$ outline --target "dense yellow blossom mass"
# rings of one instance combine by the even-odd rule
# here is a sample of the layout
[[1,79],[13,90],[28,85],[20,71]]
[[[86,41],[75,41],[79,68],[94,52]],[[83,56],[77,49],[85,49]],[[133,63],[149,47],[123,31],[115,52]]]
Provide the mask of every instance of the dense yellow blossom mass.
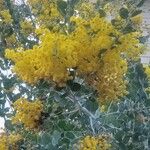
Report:
[[5,10],[7,9],[0,11],[0,20],[1,18],[3,22],[7,24],[11,24],[12,22],[12,20],[9,10]]
[[18,142],[22,140],[22,139],[21,135],[17,134],[12,134],[8,135],[5,133],[1,133],[0,136],[0,150],[11,150],[9,149],[14,150],[19,150],[19,148],[17,144]]
[[39,24],[45,27],[52,28],[55,26],[57,26],[59,19],[60,21],[62,17],[60,13],[57,8],[57,0],[49,0],[51,1],[47,0],[27,0],[27,2],[31,7],[33,12],[36,17],[36,21],[38,21],[38,25]]
[[[14,70],[21,79],[30,84],[34,84],[43,79],[55,82],[59,86],[65,86],[67,80],[73,79],[70,74],[69,69],[74,69],[78,77],[85,79],[86,83],[91,84],[93,88],[97,90],[100,96],[100,102],[110,101],[118,98],[126,94],[126,83],[128,83],[124,80],[127,69],[127,59],[134,59],[138,58],[141,51],[141,46],[138,39],[140,34],[136,32],[132,32],[127,34],[124,34],[118,30],[105,18],[96,13],[89,15],[89,11],[93,9],[93,7],[82,5],[82,13],[75,15],[70,18],[70,22],[73,28],[71,32],[66,30],[65,32],[54,32],[49,29],[42,26],[37,30],[37,34],[39,34],[40,41],[39,45],[34,46],[32,49],[24,50],[19,48],[14,50],[6,49],[6,57],[11,60],[15,63]],[[54,3],[52,6],[54,7]]]
[[87,136],[80,142],[80,150],[109,150],[111,146],[111,145],[104,136],[95,137]]
[[32,129],[37,128],[39,124],[38,125],[41,115],[42,110],[43,112],[43,103],[42,105],[41,101],[37,100],[33,102],[29,102],[28,100],[22,98],[15,101],[14,106],[15,111],[16,109],[16,113],[14,117],[12,117],[12,123],[15,124],[23,124],[26,129]]

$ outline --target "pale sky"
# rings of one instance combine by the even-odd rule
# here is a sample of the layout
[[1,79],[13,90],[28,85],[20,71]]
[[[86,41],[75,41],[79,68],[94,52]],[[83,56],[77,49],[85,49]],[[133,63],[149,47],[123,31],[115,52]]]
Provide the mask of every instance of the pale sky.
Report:
[[1,128],[4,128],[4,120],[1,116],[0,119],[0,131],[1,133]]

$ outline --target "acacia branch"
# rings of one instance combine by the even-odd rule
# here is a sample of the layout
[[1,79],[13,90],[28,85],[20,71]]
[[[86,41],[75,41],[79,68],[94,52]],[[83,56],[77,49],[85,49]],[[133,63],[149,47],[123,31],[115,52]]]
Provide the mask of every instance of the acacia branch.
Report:
[[88,117],[89,116],[94,119],[98,119],[94,116],[96,115],[94,115],[88,110],[84,107],[82,105],[77,99],[73,93],[72,94],[72,90],[71,92],[70,90],[71,96],[68,96],[68,99],[74,103],[76,104],[80,111],[81,110],[83,113],[84,111],[84,115],[85,113]]

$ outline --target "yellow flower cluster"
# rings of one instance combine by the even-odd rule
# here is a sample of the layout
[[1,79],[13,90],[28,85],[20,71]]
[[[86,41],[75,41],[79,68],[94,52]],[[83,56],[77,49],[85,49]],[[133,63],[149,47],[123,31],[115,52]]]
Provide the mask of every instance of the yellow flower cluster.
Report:
[[14,117],[12,117],[12,123],[15,124],[19,124],[19,123],[23,124],[26,129],[34,129],[38,127],[39,120],[41,116],[41,112],[43,111],[43,103],[42,105],[41,101],[37,100],[33,102],[29,102],[28,100],[21,98],[22,99],[18,99],[14,104],[14,108],[16,111],[16,113]]
[[119,38],[119,42],[122,44],[119,44],[117,48],[119,50],[117,51],[122,51],[123,54],[124,52],[125,56],[126,54],[128,58],[135,59],[139,57],[135,57],[140,55],[138,54],[141,54],[142,47],[140,43],[139,42],[140,33],[136,32],[131,32],[133,33],[129,33],[124,35]]
[[19,142],[22,140],[22,136],[18,134],[12,134],[8,135],[5,133],[1,133],[0,136],[0,150],[11,150],[9,149],[14,150],[19,150],[18,143]]
[[83,2],[80,4],[79,2],[79,7],[77,4],[76,8],[80,16],[81,16],[88,19],[88,18],[92,17],[97,14],[98,14],[95,10],[94,6],[95,7],[93,4],[92,4],[88,2]]
[[42,40],[41,46],[34,46],[33,49],[25,51],[19,52],[17,52],[9,50],[6,51],[6,55],[7,57],[12,59],[16,64],[14,68],[15,72],[25,81],[26,81],[31,84],[36,82],[41,79],[52,80],[58,83],[60,84],[58,85],[64,84],[64,81],[67,81],[69,78],[70,80],[69,73],[67,70],[67,68],[75,67],[76,65],[76,53],[72,51],[75,49],[75,43],[72,43],[72,41],[64,35],[57,34],[47,31],[41,38],[41,42]]
[[[21,79],[31,84],[35,84],[41,79],[52,81],[60,86],[65,86],[66,81],[72,78],[69,73],[69,69],[75,68],[78,77],[84,78],[87,83],[92,85],[99,93],[101,102],[110,101],[118,98],[126,94],[126,82],[124,78],[127,71],[127,59],[133,59],[138,58],[141,52],[141,46],[138,39],[139,33],[135,32],[124,34],[118,30],[105,18],[95,13],[95,15],[86,17],[87,16],[83,15],[71,16],[70,21],[73,25],[74,30],[71,32],[66,32],[65,34],[60,32],[52,32],[48,29],[44,28],[39,28],[37,32],[40,36],[40,43],[31,49],[27,50],[22,50],[18,49],[14,50],[6,50],[6,57],[14,62],[15,62],[14,70]],[[84,11],[90,10],[92,8],[89,6],[85,6]]]
[[100,99],[101,103],[105,104],[105,100],[115,100],[119,97],[121,97],[127,94],[126,89],[126,87],[127,81],[122,79],[127,71],[127,62],[121,58],[117,52],[107,51],[103,59],[104,63],[101,67],[101,69],[98,73],[98,76],[99,80],[96,86],[98,87],[96,88],[100,90]]
[[136,25],[140,25],[143,21],[143,17],[140,13],[140,15],[137,15],[131,18],[131,21]]
[[111,145],[107,140],[105,136],[101,136],[97,137],[86,136],[80,143],[80,150],[109,150],[111,146]]
[[5,8],[4,4],[4,0],[1,0],[0,3],[0,10],[3,10]]
[[6,40],[7,47],[13,47],[18,46],[17,39],[16,35],[14,34],[10,35],[12,36],[6,37],[5,41]]
[[9,10],[4,10],[0,11],[0,17],[1,17],[3,22],[7,24],[11,24],[12,22],[12,20]]
[[118,17],[115,17],[114,23],[113,23],[116,29],[120,30],[124,28],[125,28],[126,24],[126,20],[120,17],[120,16],[116,16]]
[[33,13],[36,15],[36,19],[37,19],[36,21],[41,25],[49,28],[54,27],[57,25],[56,22],[58,23],[58,20],[61,19],[61,15],[58,10],[57,7],[57,0],[27,0],[27,2],[32,8]]
[[144,65],[146,76],[147,74],[148,79],[150,79],[150,66],[146,65]]
[[30,21],[24,20],[26,21],[21,21],[20,24],[22,30],[21,31],[24,35],[28,35],[32,33],[33,33],[34,29],[33,25],[32,25],[31,21]]

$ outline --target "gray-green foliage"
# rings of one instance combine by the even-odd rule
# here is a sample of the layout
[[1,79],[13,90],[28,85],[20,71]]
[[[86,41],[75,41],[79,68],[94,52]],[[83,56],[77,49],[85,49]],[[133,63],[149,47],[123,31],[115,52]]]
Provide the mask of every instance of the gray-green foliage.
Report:
[[[22,83],[14,74],[6,75],[12,64],[4,58],[4,49],[7,48],[5,41],[5,37],[14,33],[17,34],[19,42],[26,48],[32,47],[36,41],[30,40],[21,33],[19,23],[24,18],[31,17],[31,13],[29,7],[24,4],[17,6],[12,5],[9,0],[6,0],[6,8],[9,9],[13,17],[13,24],[10,26],[6,26],[0,25],[1,30],[0,31],[0,78],[0,116],[5,118],[5,125],[8,130],[17,130],[22,126],[14,127],[9,120],[12,114],[9,112],[9,108],[5,107],[6,101],[10,102],[10,104],[23,95],[26,95],[28,99],[39,98],[45,102],[45,107],[39,124],[40,128],[40,132],[38,133],[24,130],[23,133],[25,140],[20,147],[20,149],[47,150],[62,150],[75,149],[74,146],[78,141],[81,138],[85,135],[91,135],[108,134],[112,140],[112,149],[117,150],[133,150],[150,149],[150,124],[149,119],[150,110],[149,94],[144,91],[148,86],[148,82],[142,66],[139,62],[133,62],[129,64],[129,68],[127,78],[129,82],[128,87],[128,95],[115,104],[111,103],[106,112],[100,112],[97,101],[97,96],[96,91],[94,91],[80,79],[75,79],[72,81],[68,81],[66,88],[53,88],[50,83],[41,80],[36,86],[32,86]],[[129,16],[129,12],[122,7],[120,10],[120,16],[126,20]],[[61,1],[58,5],[61,12],[65,15],[66,13],[66,3]],[[11,87],[17,88],[19,92],[17,93],[12,92]],[[141,6],[143,1],[139,1],[138,6]],[[130,32],[127,28],[124,32]]]

